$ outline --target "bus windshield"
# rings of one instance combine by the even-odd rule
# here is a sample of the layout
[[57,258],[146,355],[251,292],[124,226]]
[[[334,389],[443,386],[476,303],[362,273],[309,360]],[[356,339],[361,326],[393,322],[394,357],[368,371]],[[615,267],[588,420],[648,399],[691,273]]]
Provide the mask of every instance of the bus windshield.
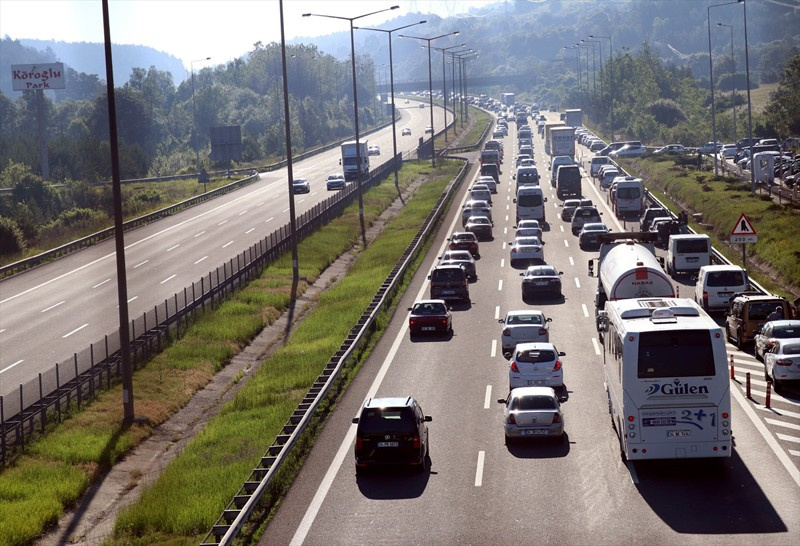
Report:
[[652,378],[670,378],[708,376],[715,376],[715,364],[709,330],[674,330],[672,331],[644,332],[640,334],[638,358],[638,375],[639,379]]

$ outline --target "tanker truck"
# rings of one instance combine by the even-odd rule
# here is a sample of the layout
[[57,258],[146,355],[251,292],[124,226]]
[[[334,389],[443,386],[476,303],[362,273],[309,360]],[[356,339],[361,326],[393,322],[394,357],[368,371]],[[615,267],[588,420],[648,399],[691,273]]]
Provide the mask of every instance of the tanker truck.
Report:
[[[606,301],[614,301],[627,299],[661,297],[675,297],[675,290],[670,279],[663,269],[663,259],[656,258],[654,245],[655,233],[646,233],[624,232],[623,233],[603,234],[599,237],[601,244],[597,276],[598,282],[595,300],[595,315],[598,326],[600,314],[604,309]],[[589,275],[594,276],[594,262],[589,260]]]

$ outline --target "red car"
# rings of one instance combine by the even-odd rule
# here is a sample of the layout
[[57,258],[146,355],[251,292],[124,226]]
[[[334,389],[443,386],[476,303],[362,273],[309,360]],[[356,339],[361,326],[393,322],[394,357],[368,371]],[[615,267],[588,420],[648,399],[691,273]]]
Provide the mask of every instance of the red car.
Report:
[[476,235],[470,232],[454,232],[448,240],[449,244],[448,248],[451,250],[468,250],[474,258],[480,258],[479,249],[479,244]]
[[412,337],[419,334],[448,334],[452,333],[452,316],[449,308],[444,300],[419,300],[409,309],[410,313],[409,320],[409,330]]

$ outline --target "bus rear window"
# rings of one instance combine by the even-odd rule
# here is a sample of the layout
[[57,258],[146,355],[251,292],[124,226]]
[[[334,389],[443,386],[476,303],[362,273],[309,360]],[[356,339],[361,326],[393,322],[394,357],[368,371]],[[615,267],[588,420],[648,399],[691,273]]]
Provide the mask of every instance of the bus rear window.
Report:
[[643,379],[648,378],[670,378],[708,376],[715,376],[715,366],[710,334],[708,330],[676,330],[674,331],[646,332],[640,334],[638,358],[638,377]]

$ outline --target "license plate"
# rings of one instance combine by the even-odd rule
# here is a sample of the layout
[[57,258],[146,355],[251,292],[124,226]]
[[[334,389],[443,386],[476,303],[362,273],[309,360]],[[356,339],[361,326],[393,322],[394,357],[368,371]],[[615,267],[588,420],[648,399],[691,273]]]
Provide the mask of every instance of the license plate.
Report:
[[670,437],[687,437],[691,436],[689,430],[671,430],[667,431],[667,436]]
[[530,380],[527,382],[529,386],[535,386],[544,385],[545,381],[543,380]]
[[455,290],[443,290],[441,293],[444,295],[451,295],[455,294]]
[[426,331],[434,331],[436,328],[433,326],[425,326],[421,328],[423,329],[421,330]]
[[548,283],[548,281],[534,281],[533,284],[535,286],[546,286]]
[[530,436],[539,435],[547,435],[549,431],[548,430],[540,429],[536,429],[534,430],[524,430],[522,431],[522,435],[532,435]]
[[695,263],[699,261],[699,258],[697,257],[687,257],[686,259],[687,263]]
[[376,444],[378,448],[388,448],[397,447],[399,446],[399,442],[395,441],[386,441],[382,442],[377,442],[377,444]]
[[675,418],[669,417],[663,418],[642,418],[642,426],[673,426],[676,425]]

